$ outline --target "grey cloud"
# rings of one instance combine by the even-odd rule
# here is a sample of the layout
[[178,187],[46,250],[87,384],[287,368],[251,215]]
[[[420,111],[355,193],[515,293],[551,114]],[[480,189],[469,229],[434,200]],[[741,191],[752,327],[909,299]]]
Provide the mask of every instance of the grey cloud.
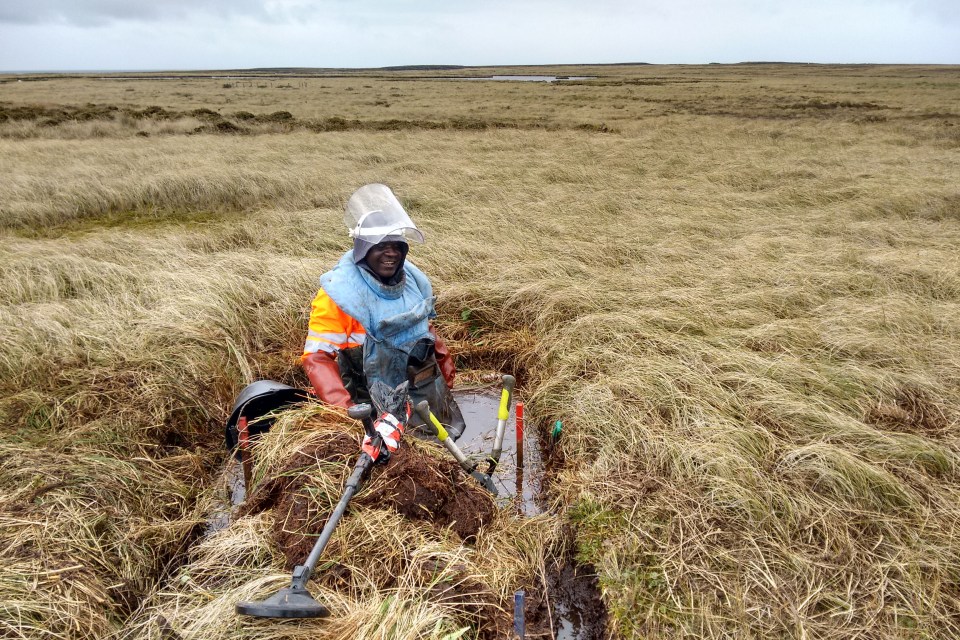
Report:
[[913,11],[922,16],[931,18],[941,23],[960,24],[960,11],[955,0],[916,0],[911,3]]
[[69,24],[81,26],[96,26],[124,20],[150,21],[182,19],[193,15],[205,13],[223,17],[243,15],[264,19],[272,17],[265,5],[272,4],[258,0],[151,0],[147,1],[111,0],[34,0],[27,2],[15,0],[3,0],[0,4],[0,23],[31,24]]
[[[508,21],[512,15],[534,12],[541,16],[571,12],[586,12],[599,15],[612,11],[621,12],[642,4],[657,12],[665,6],[661,0],[596,0],[588,7],[583,7],[579,0],[489,0],[480,3],[468,0],[296,0],[0,0],[0,23],[27,24],[63,24],[79,26],[96,26],[125,21],[157,22],[162,21],[180,21],[206,14],[217,17],[246,17],[265,22],[294,24],[334,18],[346,23],[368,26],[384,24],[405,25],[425,20],[492,14]],[[741,2],[745,0],[720,0],[730,2]]]
[[39,24],[101,25],[124,21],[177,21],[204,15],[216,17],[246,17],[270,23],[301,23],[333,17],[355,24],[409,23],[421,19],[479,15],[494,15],[509,19],[511,15],[536,13],[541,16],[561,14],[666,16],[677,17],[739,13],[759,15],[798,11],[808,12],[829,7],[857,7],[868,13],[872,3],[898,6],[942,23],[960,21],[955,0],[798,0],[774,3],[763,0],[715,0],[706,4],[701,0],[594,0],[586,6],[579,0],[438,0],[218,0],[0,0],[0,23]]

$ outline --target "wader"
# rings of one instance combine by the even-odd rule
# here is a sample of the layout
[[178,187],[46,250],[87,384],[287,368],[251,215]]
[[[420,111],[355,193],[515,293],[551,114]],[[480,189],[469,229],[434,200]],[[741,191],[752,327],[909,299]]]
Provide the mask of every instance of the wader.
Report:
[[[427,340],[420,340],[409,355],[406,370],[411,404],[414,406],[423,400],[427,400],[433,412],[441,423],[445,426],[453,439],[457,441],[466,426],[460,409],[445,382],[437,362],[433,344]],[[338,364],[341,374],[341,378],[354,403],[371,402],[366,376],[363,371],[363,347],[354,347],[349,349],[341,349],[338,355]],[[432,429],[427,429],[417,413],[413,411],[407,426],[408,432],[420,438],[432,438]]]

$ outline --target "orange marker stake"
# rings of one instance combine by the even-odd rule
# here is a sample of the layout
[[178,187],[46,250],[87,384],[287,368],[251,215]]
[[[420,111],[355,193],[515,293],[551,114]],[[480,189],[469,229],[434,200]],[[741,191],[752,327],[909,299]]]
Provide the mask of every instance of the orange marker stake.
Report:
[[238,423],[239,444],[241,453],[241,460],[244,482],[245,493],[249,493],[252,474],[252,462],[249,447],[249,432],[246,416],[240,416]]
[[523,471],[524,467],[523,454],[524,424],[523,425],[524,408],[524,404],[519,401],[516,405],[516,494],[518,498],[518,504],[522,513],[523,509],[524,499],[523,490]]

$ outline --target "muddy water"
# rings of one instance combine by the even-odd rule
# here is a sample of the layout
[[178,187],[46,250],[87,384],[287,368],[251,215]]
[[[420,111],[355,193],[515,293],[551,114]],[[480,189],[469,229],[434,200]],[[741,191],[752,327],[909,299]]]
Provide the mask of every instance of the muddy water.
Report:
[[[512,407],[505,431],[500,461],[492,477],[502,503],[514,503],[519,511],[526,515],[534,515],[542,512],[538,500],[542,487],[543,463],[536,434],[531,425],[527,424],[522,444],[524,466],[518,478],[517,458],[516,410]],[[453,391],[465,419],[466,427],[457,444],[468,457],[484,458],[492,452],[494,445],[500,396],[497,390],[487,391],[466,389]]]
[[207,525],[205,531],[205,535],[209,536],[229,526],[232,520],[235,508],[246,500],[246,493],[241,465],[231,456],[228,460],[215,483],[216,489],[212,507],[207,519]]

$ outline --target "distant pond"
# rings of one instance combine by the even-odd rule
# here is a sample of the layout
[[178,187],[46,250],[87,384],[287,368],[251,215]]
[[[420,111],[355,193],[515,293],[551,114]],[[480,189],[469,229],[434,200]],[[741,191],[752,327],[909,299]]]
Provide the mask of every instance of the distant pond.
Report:
[[549,82],[575,80],[586,80],[595,79],[597,76],[558,76],[536,75],[492,75],[494,76],[472,77],[452,77],[438,78],[445,80],[457,80],[480,81],[484,80],[491,81],[511,81],[534,82]]

